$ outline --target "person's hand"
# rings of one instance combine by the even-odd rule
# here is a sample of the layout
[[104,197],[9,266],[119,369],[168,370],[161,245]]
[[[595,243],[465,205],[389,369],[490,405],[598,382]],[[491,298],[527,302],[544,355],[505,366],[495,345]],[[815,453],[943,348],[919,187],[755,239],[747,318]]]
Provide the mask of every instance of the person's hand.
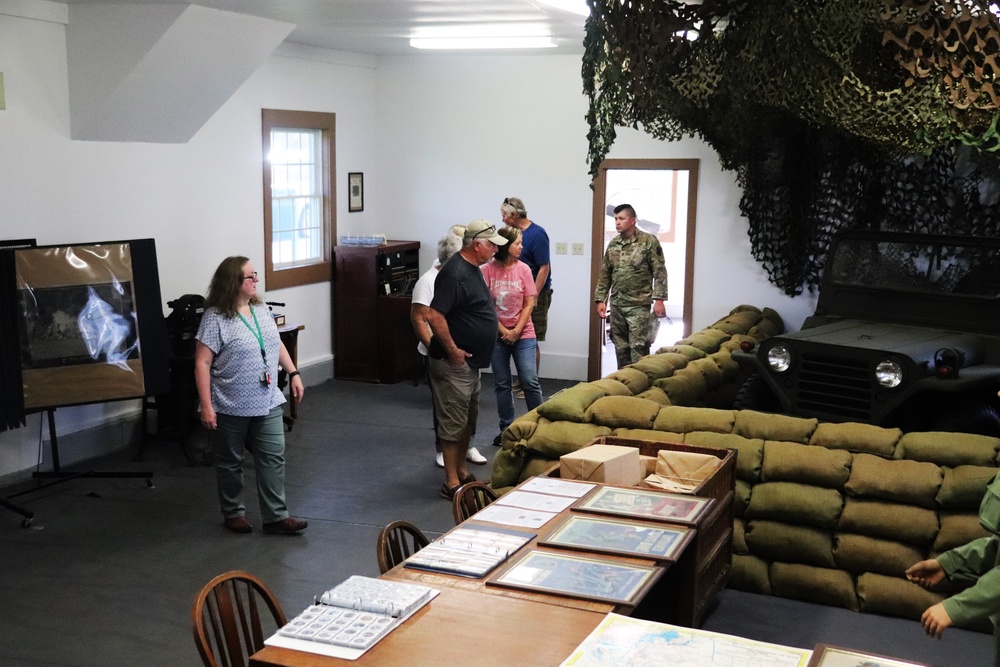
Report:
[[454,367],[460,367],[466,364],[466,358],[473,356],[456,346],[454,352],[450,352],[448,356],[449,364]]
[[300,375],[297,375],[291,379],[290,384],[292,394],[296,403],[297,404],[301,403],[305,390],[303,382]]
[[606,319],[607,315],[606,310],[607,306],[606,302],[597,302],[596,307],[598,316],[603,319]]
[[655,300],[653,303],[653,312],[657,318],[664,318],[666,315],[665,304],[663,300]]
[[217,426],[217,418],[216,413],[211,405],[206,406],[202,405],[200,411],[200,420],[203,427],[209,430],[216,430]]
[[927,634],[936,638],[940,639],[945,629],[952,625],[952,620],[941,602],[930,607],[924,611],[921,617],[921,624]]
[[905,575],[908,580],[926,588],[935,586],[940,583],[946,578],[946,573],[936,558],[917,562],[905,571]]

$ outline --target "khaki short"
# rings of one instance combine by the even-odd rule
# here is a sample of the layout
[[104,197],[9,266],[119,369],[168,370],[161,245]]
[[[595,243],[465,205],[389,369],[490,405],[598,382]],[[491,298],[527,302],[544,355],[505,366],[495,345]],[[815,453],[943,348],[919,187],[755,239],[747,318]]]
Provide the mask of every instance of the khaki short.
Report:
[[548,313],[552,297],[552,289],[545,289],[537,296],[535,308],[532,311],[531,317],[537,341],[544,341],[547,329]]
[[478,415],[480,386],[481,388],[480,369],[471,367],[466,364],[460,367],[452,367],[446,359],[437,359],[429,358],[429,377],[433,392],[437,419],[437,435],[442,440],[456,442],[461,440],[468,425],[472,426],[470,433],[474,433]]

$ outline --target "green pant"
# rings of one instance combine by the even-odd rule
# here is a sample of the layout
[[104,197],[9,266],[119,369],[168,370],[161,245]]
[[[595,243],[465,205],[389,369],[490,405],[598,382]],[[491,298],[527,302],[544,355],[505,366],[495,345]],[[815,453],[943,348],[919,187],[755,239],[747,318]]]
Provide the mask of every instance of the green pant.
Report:
[[649,305],[643,306],[618,306],[612,305],[610,312],[610,331],[611,339],[615,347],[618,366],[620,368],[635,362],[649,353],[651,343],[655,338],[658,328],[659,320],[651,313]]

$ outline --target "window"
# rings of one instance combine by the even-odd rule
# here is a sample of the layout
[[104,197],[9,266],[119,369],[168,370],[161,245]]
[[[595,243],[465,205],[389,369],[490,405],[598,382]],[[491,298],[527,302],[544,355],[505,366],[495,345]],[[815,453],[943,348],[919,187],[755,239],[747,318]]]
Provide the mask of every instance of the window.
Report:
[[265,276],[266,288],[270,290],[331,280],[331,245],[336,233],[334,189],[333,184],[335,145],[335,114],[263,109],[262,113],[264,238]]

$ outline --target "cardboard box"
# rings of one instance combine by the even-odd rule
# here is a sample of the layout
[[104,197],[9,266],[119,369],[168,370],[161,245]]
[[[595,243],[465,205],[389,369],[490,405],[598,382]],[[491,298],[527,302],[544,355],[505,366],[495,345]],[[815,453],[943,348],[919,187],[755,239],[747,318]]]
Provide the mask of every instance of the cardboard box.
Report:
[[638,448],[625,446],[594,444],[564,455],[560,459],[560,477],[564,479],[575,479],[626,486],[637,486],[643,478]]

